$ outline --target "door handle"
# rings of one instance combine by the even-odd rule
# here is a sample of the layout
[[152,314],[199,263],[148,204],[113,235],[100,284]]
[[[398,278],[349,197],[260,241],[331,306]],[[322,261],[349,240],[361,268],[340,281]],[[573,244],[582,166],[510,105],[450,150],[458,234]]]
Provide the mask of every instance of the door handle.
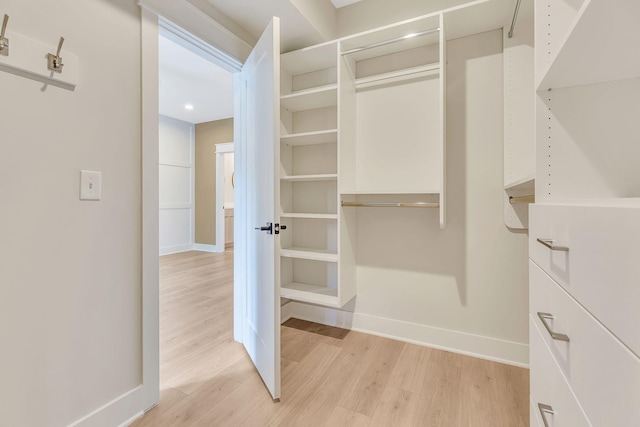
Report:
[[569,248],[567,247],[562,246],[554,245],[553,240],[549,239],[547,239],[537,238],[537,241],[546,247],[554,251],[569,251]]
[[270,222],[265,223],[268,225],[260,227],[255,227],[255,230],[263,231],[267,231],[267,234],[273,234],[273,230],[272,223]]
[[546,418],[546,414],[550,414],[553,415],[554,413],[553,408],[549,405],[538,403],[538,408],[545,427],[550,427]]
[[570,341],[569,337],[565,334],[558,333],[552,330],[550,326],[547,321],[548,320],[553,319],[553,314],[538,312],[537,314],[547,331],[554,340],[558,340],[567,342],[571,342]]

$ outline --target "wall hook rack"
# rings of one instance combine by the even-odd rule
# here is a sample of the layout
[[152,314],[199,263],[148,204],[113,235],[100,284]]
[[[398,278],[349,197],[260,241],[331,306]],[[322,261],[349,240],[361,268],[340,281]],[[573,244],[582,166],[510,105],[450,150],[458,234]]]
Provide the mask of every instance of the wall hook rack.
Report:
[[5,13],[2,26],[0,34],[0,54],[4,56],[8,56],[9,54],[9,41],[10,40],[5,37],[6,28],[8,23],[9,16]]
[[62,59],[60,55],[61,49],[64,42],[64,37],[60,37],[56,55],[49,53],[47,56],[48,65],[48,69],[55,72],[61,73],[64,66]]

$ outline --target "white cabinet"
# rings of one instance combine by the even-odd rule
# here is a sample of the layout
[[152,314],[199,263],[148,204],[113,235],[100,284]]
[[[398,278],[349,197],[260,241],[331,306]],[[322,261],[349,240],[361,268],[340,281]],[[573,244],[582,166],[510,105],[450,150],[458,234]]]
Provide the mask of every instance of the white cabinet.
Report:
[[[589,421],[594,426],[635,426],[640,424],[640,411],[637,404],[640,393],[640,290],[638,286],[640,249],[640,169],[636,166],[640,155],[640,127],[636,124],[640,113],[640,56],[634,54],[640,41],[640,3],[634,0],[535,0],[536,98],[536,204],[530,208],[530,291],[532,400],[545,398],[535,394],[535,384],[550,380],[552,373],[534,368],[534,361],[542,355],[553,360]],[[573,408],[578,418],[583,412]]]

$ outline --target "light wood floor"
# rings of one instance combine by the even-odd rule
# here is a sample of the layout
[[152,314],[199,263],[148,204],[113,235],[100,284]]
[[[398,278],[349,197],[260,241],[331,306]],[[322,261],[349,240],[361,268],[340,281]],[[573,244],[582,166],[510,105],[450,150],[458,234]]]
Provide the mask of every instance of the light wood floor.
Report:
[[366,426],[521,427],[529,425],[529,370],[392,340],[292,319],[282,326],[282,401],[274,404],[242,347],[232,339],[232,253],[218,254],[188,252],[161,257],[160,324],[161,399],[158,405],[132,425],[136,427],[157,426]]

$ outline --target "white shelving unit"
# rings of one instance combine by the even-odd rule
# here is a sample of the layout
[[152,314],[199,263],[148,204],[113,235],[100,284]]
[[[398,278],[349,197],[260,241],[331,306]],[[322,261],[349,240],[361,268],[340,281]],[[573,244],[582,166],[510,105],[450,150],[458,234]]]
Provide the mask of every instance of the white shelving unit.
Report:
[[[448,26],[452,28],[451,37],[461,37],[482,31],[477,26],[483,13],[493,13],[493,1],[477,0],[466,4],[281,55],[281,97],[280,182],[281,220],[287,229],[280,233],[281,296],[289,299],[340,308],[356,295],[356,248],[358,213],[362,208],[375,215],[378,209],[390,207],[398,217],[429,222],[441,228],[446,226],[446,78]],[[408,208],[419,208],[419,215],[408,215]]]
[[[638,292],[630,283],[637,283],[638,240],[635,236],[640,217],[640,170],[637,166],[640,158],[640,127],[636,124],[640,113],[640,56],[636,54],[640,40],[640,3],[635,0],[536,0],[536,164],[535,205],[531,208],[530,255],[530,310],[531,336],[538,337],[531,342],[531,426],[542,426],[546,415],[536,409],[538,404],[550,405],[555,422],[563,423],[562,419],[581,418],[594,425],[637,425],[640,421],[637,399],[627,399],[637,390],[640,379],[640,359],[637,324],[633,319],[637,312]],[[553,329],[570,337],[562,341],[550,333],[544,322],[550,322]],[[557,367],[555,374],[542,365],[543,359]],[[555,382],[559,387],[547,390],[541,385]],[[559,388],[574,401],[560,399]],[[599,374],[602,365],[608,368]],[[550,313],[546,318],[537,314]]]
[[337,42],[333,42],[281,55],[281,111],[282,125],[280,163],[282,222],[287,228],[281,234],[281,297],[336,307],[344,305],[355,293],[339,285],[338,219],[338,141],[339,137],[338,118]]

